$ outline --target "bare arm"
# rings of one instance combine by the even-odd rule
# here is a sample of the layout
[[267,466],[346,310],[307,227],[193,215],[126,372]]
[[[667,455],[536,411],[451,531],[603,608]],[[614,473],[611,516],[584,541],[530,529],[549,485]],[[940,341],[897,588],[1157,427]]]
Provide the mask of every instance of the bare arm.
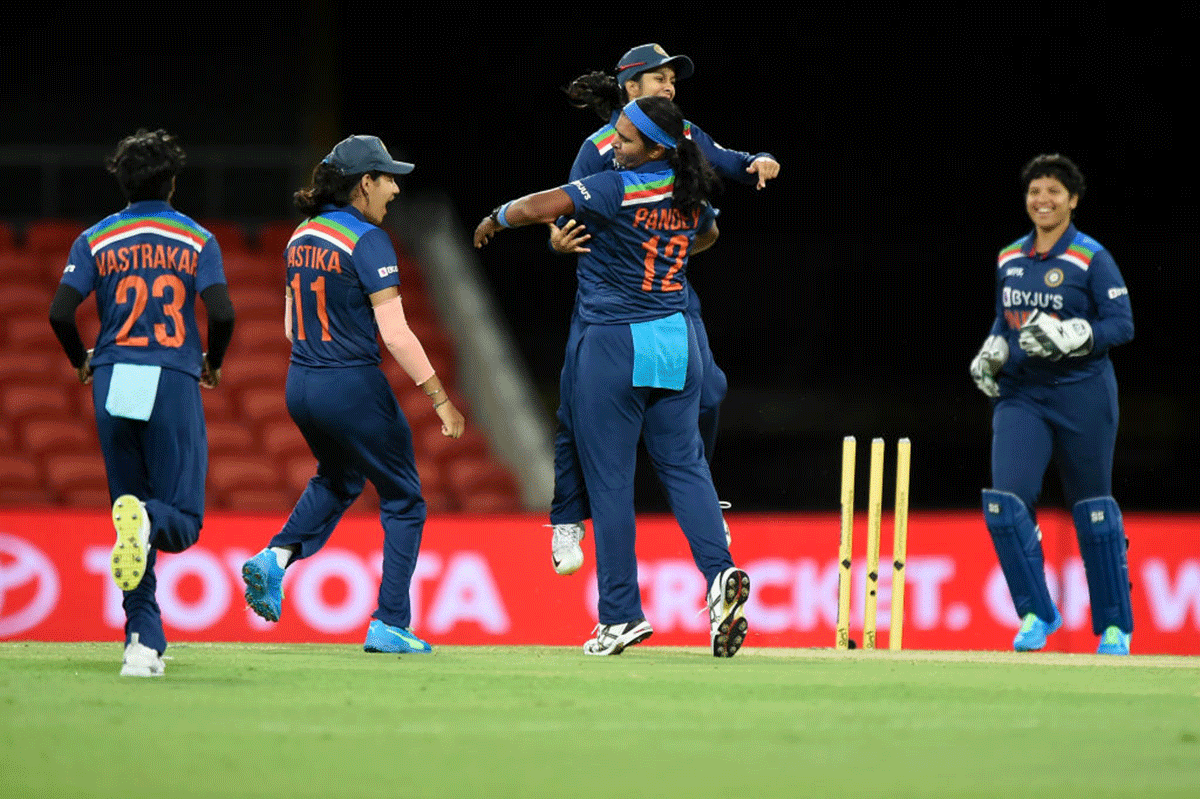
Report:
[[711,247],[715,242],[719,235],[719,231],[715,222],[707,231],[696,236],[690,251],[693,255],[703,252]]
[[483,246],[500,230],[506,227],[519,227],[534,224],[548,224],[563,216],[568,216],[574,213],[575,209],[574,203],[570,196],[560,188],[555,188],[522,197],[501,206],[490,215],[481,220],[474,233],[474,245],[478,248]]

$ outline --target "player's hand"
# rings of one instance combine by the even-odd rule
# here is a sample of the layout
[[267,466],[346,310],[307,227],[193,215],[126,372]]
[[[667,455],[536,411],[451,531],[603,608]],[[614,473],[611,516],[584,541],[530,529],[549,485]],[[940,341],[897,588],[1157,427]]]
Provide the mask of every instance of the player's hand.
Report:
[[486,244],[503,227],[490,215],[480,221],[474,233],[473,241],[476,248],[480,248]]
[[995,378],[1008,359],[1009,351],[1006,340],[1000,336],[992,335],[987,338],[971,363],[969,371],[979,390],[993,399],[999,396],[998,384]]
[[77,376],[81,384],[87,385],[92,382],[93,372],[91,365],[91,361],[94,350],[89,348],[86,353],[85,361],[81,366],[76,369]]
[[584,242],[590,240],[592,234],[586,233],[586,227],[571,218],[560,228],[553,223],[549,223],[550,233],[550,243],[554,251],[563,254],[574,254],[591,252],[590,248],[583,246]]
[[1091,352],[1093,341],[1091,325],[1084,319],[1076,318],[1060,320],[1037,309],[1028,318],[1019,333],[1019,345],[1027,354],[1056,361],[1065,356],[1082,356]]
[[441,432],[445,436],[457,439],[461,437],[465,429],[465,419],[461,412],[454,406],[453,402],[448,399],[433,408],[442,422]]
[[209,363],[205,353],[202,360],[202,367],[200,379],[200,385],[205,388],[210,389],[216,388],[219,384],[221,379],[221,369],[213,369]]
[[748,173],[757,175],[758,179],[756,189],[760,190],[764,188],[767,181],[775,178],[779,174],[780,168],[780,164],[772,158],[761,157],[754,160],[746,170]]

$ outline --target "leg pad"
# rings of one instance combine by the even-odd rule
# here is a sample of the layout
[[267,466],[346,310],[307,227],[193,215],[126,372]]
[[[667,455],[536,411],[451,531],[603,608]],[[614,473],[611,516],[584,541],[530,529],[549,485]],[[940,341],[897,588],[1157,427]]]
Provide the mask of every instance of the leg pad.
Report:
[[1040,534],[1024,502],[1013,493],[985,488],[982,493],[984,517],[1019,618],[1031,612],[1049,624],[1057,617],[1057,611],[1050,596],[1044,573],[1044,559],[1040,541]]
[[1119,508],[1112,497],[1097,497],[1080,501],[1073,506],[1073,519],[1087,577],[1094,634],[1102,635],[1108,626],[1115,625],[1127,634],[1133,631],[1131,592],[1127,554],[1128,545]]

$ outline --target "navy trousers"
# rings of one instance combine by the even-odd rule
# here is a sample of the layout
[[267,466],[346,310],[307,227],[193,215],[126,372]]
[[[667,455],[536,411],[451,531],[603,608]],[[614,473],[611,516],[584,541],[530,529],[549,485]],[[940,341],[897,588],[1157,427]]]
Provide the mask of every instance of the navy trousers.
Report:
[[680,391],[632,386],[634,351],[629,324],[584,326],[568,356],[565,368],[574,384],[569,411],[574,423],[576,446],[592,510],[599,593],[598,615],[602,624],[618,624],[643,618],[637,575],[635,544],[634,478],[638,440],[642,439],[674,513],[688,541],[695,563],[709,585],[721,571],[733,565],[725,539],[718,501],[697,429],[702,369],[695,333],[689,323],[688,366],[684,388]]
[[[555,452],[555,482],[550,517],[551,524],[580,522],[593,516],[576,447],[573,418],[570,407],[570,398],[574,390],[574,373],[564,365],[560,378],[560,402],[557,414],[557,426],[554,444]],[[727,379],[725,373],[715,363],[700,313],[700,306],[697,299],[689,304],[687,315],[696,335],[701,367],[701,383],[698,422],[702,455],[711,467],[719,425],[719,408],[727,393]],[[567,353],[575,351],[585,325],[575,313],[572,317],[567,346]]]
[[364,489],[366,479],[371,481],[380,496],[380,516],[384,534],[382,578],[374,617],[395,627],[409,627],[412,621],[409,591],[422,537],[426,508],[415,463],[411,430],[382,371],[376,366],[336,368],[310,368],[291,364],[287,377],[286,396],[288,410],[318,462],[317,472],[306,487],[281,531],[271,539],[268,546],[298,546],[297,559],[312,556],[325,545],[343,514]]
[[105,408],[112,374],[112,365],[96,367],[92,385],[98,436],[105,463],[111,502],[127,493],[145,502],[151,525],[150,548],[146,570],[138,588],[123,594],[126,643],[136,631],[141,643],[163,653],[167,646],[156,596],[155,564],[157,551],[180,552],[197,542],[203,522],[208,455],[207,438],[198,380],[190,375],[166,368],[162,370],[150,419],[143,421],[111,416]]

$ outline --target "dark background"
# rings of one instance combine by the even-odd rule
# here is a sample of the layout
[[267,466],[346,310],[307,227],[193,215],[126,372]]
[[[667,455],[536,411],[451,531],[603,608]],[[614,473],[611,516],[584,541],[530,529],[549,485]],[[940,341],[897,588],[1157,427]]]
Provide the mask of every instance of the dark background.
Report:
[[[147,18],[129,9],[85,19],[54,12],[21,12],[4,33],[2,148],[93,146],[102,152],[138,126],[167,127],[192,151],[292,148],[303,163],[228,169],[218,198],[196,169],[182,177],[175,205],[196,216],[228,216],[249,222],[290,215],[290,192],[333,143],[348,133],[375,133],[418,169],[404,181],[406,196],[444,196],[456,209],[465,235],[498,202],[562,183],[581,140],[601,124],[592,114],[569,108],[560,90],[578,73],[612,68],[625,49],[651,40],[694,60],[697,74],[679,84],[677,101],[689,117],[727,147],[774,153],[783,171],[763,192],[731,184],[719,198],[721,241],[691,265],[688,277],[702,298],[711,346],[730,383],[714,470],[719,493],[739,510],[835,507],[841,437],[856,434],[864,467],[866,438],[910,436],[914,443],[912,502],[915,507],[972,507],[989,478],[990,411],[966,371],[992,320],[994,253],[1029,230],[1018,170],[1035,153],[1064,152],[1080,165],[1089,181],[1076,224],[1111,250],[1129,286],[1138,335],[1113,354],[1123,401],[1113,491],[1126,509],[1200,508],[1194,307],[1200,286],[1192,253],[1197,231],[1193,128],[1182,126],[1197,82],[1194,56],[1182,46],[1198,15],[1180,5],[1158,16],[1115,15],[1073,2],[960,12],[948,4],[890,7],[886,15],[844,8],[818,12],[757,7],[717,16],[690,5],[612,7],[503,14],[460,5],[411,9],[402,4],[313,2],[297,6],[207,5],[182,18]],[[506,232],[479,259],[551,412],[574,289],[572,261],[549,255],[541,229]],[[121,202],[98,165],[65,170],[56,191],[59,213],[91,223]],[[35,171],[4,166],[0,216],[19,220],[36,213]],[[651,478],[643,475],[638,502],[645,510],[664,507]],[[1043,500],[1062,499],[1052,472]]]

